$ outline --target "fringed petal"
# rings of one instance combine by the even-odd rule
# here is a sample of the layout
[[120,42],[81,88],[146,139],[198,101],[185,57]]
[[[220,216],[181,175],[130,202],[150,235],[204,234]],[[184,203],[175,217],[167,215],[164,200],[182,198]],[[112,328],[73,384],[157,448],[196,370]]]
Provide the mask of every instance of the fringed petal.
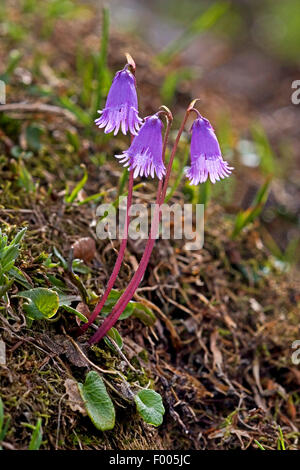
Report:
[[226,177],[229,177],[234,167],[229,167],[227,162],[223,160],[220,156],[206,158],[203,154],[193,159],[191,166],[185,169],[185,174],[190,181],[190,185],[196,185],[200,183],[204,183],[208,177],[213,184],[217,181]]
[[[155,175],[161,180],[166,171],[165,167],[162,160],[162,124],[158,116],[154,115],[147,118],[130,146],[122,155],[115,155],[124,166],[129,166],[130,170],[134,170],[134,177],[141,176],[147,177],[150,175],[153,179]],[[131,108],[129,111],[129,129],[132,131],[140,125],[140,119],[135,109]]]

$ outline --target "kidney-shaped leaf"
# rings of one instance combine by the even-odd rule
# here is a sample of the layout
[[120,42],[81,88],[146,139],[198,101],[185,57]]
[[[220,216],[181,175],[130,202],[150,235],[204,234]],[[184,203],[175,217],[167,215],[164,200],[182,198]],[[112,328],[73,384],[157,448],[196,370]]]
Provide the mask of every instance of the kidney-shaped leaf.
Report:
[[163,416],[165,412],[161,396],[153,390],[147,389],[146,390],[142,390],[135,395],[135,401],[137,409],[139,413],[146,423],[156,426],[162,425],[163,420]]
[[94,371],[90,371],[87,375],[84,384],[78,382],[78,387],[82,398],[85,404],[86,409],[89,416],[96,428],[102,431],[113,429],[115,422],[115,409],[111,399],[108,394],[104,383],[101,377]]
[[28,317],[33,320],[37,320],[41,319],[50,318],[54,316],[58,309],[59,305],[59,299],[58,295],[55,291],[45,288],[35,288],[25,291],[20,292],[18,296],[28,299],[28,301],[23,307]]

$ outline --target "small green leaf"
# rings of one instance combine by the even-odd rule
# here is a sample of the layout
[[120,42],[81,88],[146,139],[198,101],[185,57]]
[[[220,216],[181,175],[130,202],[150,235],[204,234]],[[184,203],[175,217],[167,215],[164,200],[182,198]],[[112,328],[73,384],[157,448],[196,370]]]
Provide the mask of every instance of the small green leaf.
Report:
[[42,421],[39,417],[36,425],[33,431],[28,449],[31,450],[39,450],[40,446],[42,442],[42,438],[43,434],[42,433],[42,429],[41,424],[42,426]]
[[123,341],[122,338],[119,333],[116,329],[112,327],[104,338],[104,340],[109,347],[113,350],[115,351],[116,348],[115,348],[113,344],[110,340],[109,338],[111,338],[116,344],[119,348],[120,349],[122,349],[123,345]]
[[15,261],[19,254],[19,245],[24,236],[27,229],[25,227],[16,235],[9,245],[7,245],[7,235],[3,234],[0,228],[0,273],[4,273],[9,271],[13,266]]
[[29,289],[31,288],[31,284],[30,284],[25,276],[20,269],[15,266],[12,266],[8,273],[9,276],[14,278],[14,280],[24,287],[23,288]]
[[131,306],[132,305],[134,309],[133,314],[135,317],[140,319],[146,326],[151,326],[155,324],[156,318],[153,312],[147,307],[143,304],[139,302],[131,302]]
[[10,270],[14,264],[15,261],[19,253],[19,250],[17,246],[9,246],[4,251],[1,257],[1,261],[2,271],[4,273]]
[[85,166],[82,163],[81,167],[83,168],[84,172],[84,174],[82,178],[78,184],[77,184],[73,190],[70,195],[66,195],[65,200],[66,203],[73,203],[77,197],[79,192],[81,191],[86,183],[88,178],[88,174]]
[[85,404],[86,409],[89,416],[96,428],[102,431],[113,429],[115,422],[115,409],[112,401],[108,394],[102,378],[94,371],[90,371],[87,375],[84,384],[78,382],[78,387],[82,398]]
[[[152,326],[155,322],[156,318],[153,312],[147,307],[140,302],[130,301],[118,320],[122,320],[126,319],[132,315],[140,319],[144,324],[148,326]],[[123,291],[119,291],[114,289],[112,289],[109,295],[101,312],[102,316],[107,316],[112,310],[123,293]]]
[[59,259],[62,266],[66,271],[68,268],[68,264],[67,262],[55,246],[53,247],[53,251],[56,257]]
[[97,202],[101,197],[105,196],[107,192],[106,191],[102,191],[102,192],[94,194],[90,196],[89,196],[83,200],[78,202],[79,207],[81,205],[83,205],[89,203],[87,202],[95,201]]
[[18,176],[17,183],[19,187],[23,188],[28,192],[34,192],[36,187],[33,180],[32,176],[30,172],[26,167],[24,161],[20,161],[16,166],[17,174]]
[[[119,291],[114,289],[112,289],[109,295],[101,312],[102,316],[107,316],[112,310],[123,293],[123,291]],[[119,319],[122,320],[127,318],[131,316],[133,312],[134,309],[133,302],[129,302]]]
[[[82,260],[75,258],[72,262],[72,270],[79,273],[83,274],[87,274],[90,272],[90,268],[84,264]],[[53,247],[53,251],[55,256],[59,259],[61,265],[67,272],[68,268],[68,263],[66,260],[58,250],[56,247]]]
[[85,323],[89,322],[88,321],[88,319],[80,312],[68,305],[62,304],[59,306],[68,312],[71,313],[72,313],[76,316],[82,321]]
[[24,304],[23,307],[29,319],[35,320],[49,318],[53,317],[57,311],[59,306],[59,298],[57,293],[53,290],[48,289],[40,287],[21,292],[16,296],[28,299],[28,303]]
[[265,450],[265,448],[259,443],[260,442],[254,439],[255,444],[256,443],[260,450]]
[[27,227],[24,228],[17,233],[15,237],[11,243],[11,244],[16,245],[20,243],[24,237],[27,230]]
[[66,285],[64,281],[60,279],[56,276],[55,275],[47,274],[47,277],[53,286],[57,289],[65,289],[66,287]]
[[279,436],[277,446],[278,450],[286,450],[284,439],[284,438],[281,427],[279,425]]
[[153,390],[147,389],[146,390],[142,390],[136,395],[134,399],[136,404],[137,410],[146,423],[150,424],[157,427],[162,424],[165,411],[161,396]]
[[82,260],[78,259],[74,259],[72,262],[72,267],[73,271],[79,273],[83,274],[87,274],[90,272],[90,268],[84,264]]
[[[7,433],[11,418],[9,417],[11,416],[4,415],[4,406],[2,400],[0,396],[0,442],[3,441]],[[2,450],[1,444],[0,446],[0,450]]]

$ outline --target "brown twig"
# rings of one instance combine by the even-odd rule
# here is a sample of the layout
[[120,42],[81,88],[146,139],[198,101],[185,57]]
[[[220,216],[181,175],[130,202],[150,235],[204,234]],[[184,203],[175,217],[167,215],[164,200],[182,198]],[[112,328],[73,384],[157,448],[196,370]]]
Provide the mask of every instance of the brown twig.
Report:
[[20,103],[12,103],[0,105],[0,111],[5,112],[11,112],[32,113],[36,113],[53,114],[63,116],[73,123],[77,123],[77,119],[76,119],[75,115],[66,109],[57,106],[40,103],[26,103],[22,102]]

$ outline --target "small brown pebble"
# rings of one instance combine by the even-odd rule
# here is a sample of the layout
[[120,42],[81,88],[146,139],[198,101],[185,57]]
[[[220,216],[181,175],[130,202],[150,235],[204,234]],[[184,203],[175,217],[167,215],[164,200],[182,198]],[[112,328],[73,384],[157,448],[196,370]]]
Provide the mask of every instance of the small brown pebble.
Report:
[[77,241],[72,245],[74,258],[78,258],[84,261],[84,262],[88,262],[92,260],[94,258],[96,251],[96,245],[94,239],[93,239],[89,237],[84,237],[86,238],[82,238]]

